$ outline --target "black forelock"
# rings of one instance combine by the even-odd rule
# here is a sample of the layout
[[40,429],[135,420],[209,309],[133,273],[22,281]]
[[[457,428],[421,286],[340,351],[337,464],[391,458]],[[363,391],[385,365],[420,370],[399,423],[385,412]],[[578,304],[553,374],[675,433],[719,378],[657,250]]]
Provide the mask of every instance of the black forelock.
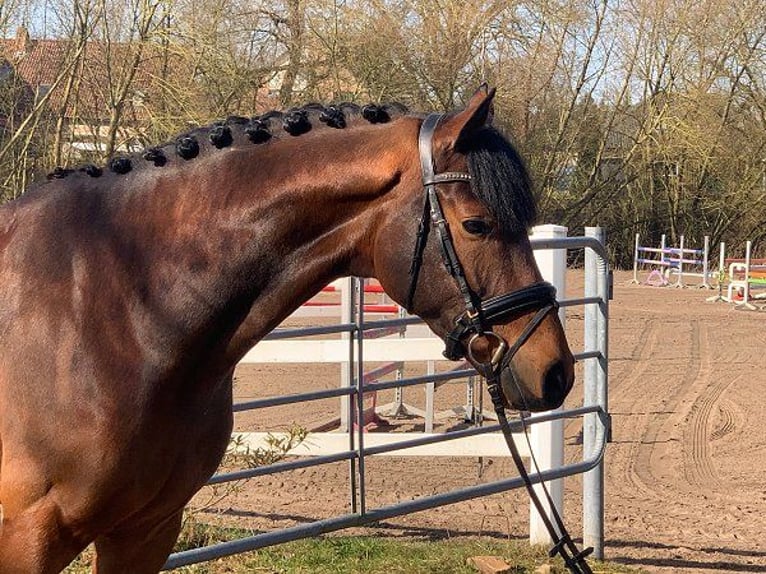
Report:
[[485,126],[473,134],[468,140],[462,141],[460,151],[466,154],[471,181],[471,188],[475,196],[484,203],[498,222],[502,234],[508,236],[517,236],[525,233],[534,223],[537,217],[536,203],[532,190],[532,183],[524,162],[512,144],[495,127]]

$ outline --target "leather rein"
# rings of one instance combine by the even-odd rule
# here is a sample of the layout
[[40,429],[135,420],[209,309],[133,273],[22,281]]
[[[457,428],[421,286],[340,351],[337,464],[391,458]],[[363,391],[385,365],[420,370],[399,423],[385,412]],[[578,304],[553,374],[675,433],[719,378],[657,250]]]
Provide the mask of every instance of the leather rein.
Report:
[[[445,267],[456,283],[463,299],[465,310],[455,321],[455,326],[446,338],[445,357],[454,361],[467,356],[475,365],[479,373],[486,379],[490,396],[507,444],[524,484],[554,543],[549,556],[560,554],[570,572],[577,574],[592,574],[585,559],[594,549],[578,550],[566,529],[544,483],[541,483],[555,526],[549,517],[533,486],[515,442],[506,416],[500,381],[502,371],[508,366],[515,355],[549,313],[558,309],[555,287],[547,282],[538,282],[512,292],[482,300],[469,285],[455,248],[454,243],[439,200],[436,185],[455,182],[470,183],[471,174],[463,172],[446,172],[436,173],[432,153],[432,138],[443,114],[429,114],[421,125],[418,143],[425,197],[423,211],[418,229],[410,271],[410,282],[406,304],[409,311],[412,307],[427,242],[432,226],[436,235]],[[492,326],[534,310],[538,310],[511,346],[499,335],[492,330]],[[482,338],[493,339],[497,346],[488,361],[478,361],[472,347]]]

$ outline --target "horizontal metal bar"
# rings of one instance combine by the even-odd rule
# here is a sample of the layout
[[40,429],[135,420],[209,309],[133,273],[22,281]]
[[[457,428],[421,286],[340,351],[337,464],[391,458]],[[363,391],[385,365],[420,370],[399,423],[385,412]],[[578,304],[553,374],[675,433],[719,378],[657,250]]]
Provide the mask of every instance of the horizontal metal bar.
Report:
[[[309,467],[358,458],[359,454],[358,449],[330,455],[326,455],[300,459],[292,461],[280,462],[252,469],[244,469],[215,475],[208,481],[208,485],[216,484]],[[499,432],[501,429],[499,423],[482,427],[450,431],[439,435],[420,438],[374,447],[366,447],[362,449],[363,456],[369,456],[468,437]],[[560,411],[551,411],[541,414],[528,416],[523,419],[510,419],[508,423],[513,433],[533,425],[554,420],[574,418],[590,413],[604,412],[600,406],[595,405]]]
[[478,375],[474,369],[463,369],[465,370],[450,371],[442,373],[431,374],[391,381],[381,381],[365,385],[364,392],[377,391],[395,388],[412,386],[420,384],[432,382],[447,381],[455,379]]
[[[502,430],[499,423],[482,427],[465,429],[441,433],[439,435],[420,438],[374,447],[365,447],[362,452],[364,456],[393,452],[399,450],[438,443],[463,438],[499,432]],[[579,417],[585,414],[603,411],[599,406],[592,406],[564,411],[557,411],[547,412],[541,415],[532,416],[521,419],[512,419],[508,421],[511,432],[518,432],[533,425],[554,420]]]
[[590,405],[564,410],[558,410],[548,411],[532,415],[527,415],[519,419],[513,418],[509,420],[509,425],[513,428],[520,426],[523,420],[523,425],[529,427],[536,424],[552,421],[575,418],[592,413],[602,414],[605,410],[599,405]]
[[358,452],[354,451],[345,452],[328,455],[302,458],[295,460],[285,461],[263,466],[216,474],[208,480],[207,485],[212,485],[251,478],[268,474],[274,474],[276,473],[345,461],[358,458]]
[[233,404],[233,411],[238,412],[282,405],[291,404],[304,401],[318,400],[323,399],[351,395],[355,393],[355,388],[351,387],[340,387],[342,388],[329,389],[304,393],[270,397],[237,403]]
[[422,324],[423,320],[418,317],[409,316],[407,317],[393,319],[365,321],[362,324],[362,330],[367,330],[379,328],[396,327],[402,326]]
[[608,254],[605,245],[600,242],[597,238],[584,236],[582,237],[552,238],[540,238],[530,239],[530,243],[533,249],[537,250],[554,249],[568,249],[591,248],[601,259],[608,260]]
[[[363,452],[364,456],[371,456],[421,446],[440,443],[460,438],[466,438],[501,431],[500,424],[487,425],[489,426],[465,429],[441,433],[435,436],[431,436],[403,441],[391,444],[374,447],[364,447]],[[520,426],[520,424],[514,426]]]
[[356,332],[357,326],[352,323],[345,323],[328,326],[289,328],[278,328],[272,331],[262,338],[265,340],[276,340],[301,337],[327,334],[344,333],[351,333]]
[[558,300],[558,302],[561,307],[579,306],[583,305],[592,304],[600,304],[604,301],[599,297],[582,297],[584,298]]
[[[356,394],[356,387],[343,387],[323,390],[305,393],[271,397],[233,404],[233,411],[237,412],[297,403],[300,402],[352,395]],[[445,381],[458,378],[473,376],[477,374],[474,369],[450,371],[443,373],[427,375],[392,381],[378,381],[364,385],[364,392],[378,391],[392,388],[412,386],[429,382]]]
[[[299,402],[356,395],[356,387],[342,387],[340,388],[323,390],[305,393],[272,397],[237,403],[233,404],[233,413],[245,411],[297,403]],[[378,381],[364,385],[364,392],[380,391],[395,388],[402,388],[432,382],[441,382],[465,378],[479,375],[474,369],[464,369],[432,374],[390,381]],[[576,360],[582,360],[601,357],[603,355],[598,351],[588,351],[574,355]]]
[[596,350],[592,351],[585,351],[578,353],[573,354],[574,358],[579,361],[580,360],[592,359],[594,358],[599,359],[603,357],[603,352]]

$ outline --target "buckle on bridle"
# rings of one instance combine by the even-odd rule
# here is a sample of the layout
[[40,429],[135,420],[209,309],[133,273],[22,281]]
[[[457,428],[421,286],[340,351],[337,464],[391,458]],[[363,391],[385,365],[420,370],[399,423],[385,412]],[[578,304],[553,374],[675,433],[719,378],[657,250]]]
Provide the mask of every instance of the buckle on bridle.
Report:
[[[473,321],[479,317],[480,313],[479,309],[475,308],[474,310],[468,309],[465,310],[463,315],[467,317],[469,321]],[[463,320],[463,316],[460,316],[455,322],[457,324]]]
[[[487,331],[482,333],[474,333],[469,340],[466,349],[469,359],[474,363],[483,367],[486,365],[488,369],[494,371],[502,362],[504,356],[508,348],[507,342],[495,332],[491,331]],[[496,349],[492,353],[489,363],[478,361],[473,351],[473,347],[476,341],[482,337],[487,338],[493,337],[497,341],[498,345]]]

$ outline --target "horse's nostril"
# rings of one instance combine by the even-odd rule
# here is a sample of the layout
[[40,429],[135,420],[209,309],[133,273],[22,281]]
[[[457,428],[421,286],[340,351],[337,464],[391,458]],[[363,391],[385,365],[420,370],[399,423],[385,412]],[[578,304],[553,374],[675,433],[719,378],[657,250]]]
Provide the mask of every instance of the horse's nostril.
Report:
[[564,363],[561,361],[557,361],[550,367],[545,375],[543,386],[543,399],[547,404],[552,405],[551,408],[556,408],[562,404],[572,386],[572,382],[568,376]]

